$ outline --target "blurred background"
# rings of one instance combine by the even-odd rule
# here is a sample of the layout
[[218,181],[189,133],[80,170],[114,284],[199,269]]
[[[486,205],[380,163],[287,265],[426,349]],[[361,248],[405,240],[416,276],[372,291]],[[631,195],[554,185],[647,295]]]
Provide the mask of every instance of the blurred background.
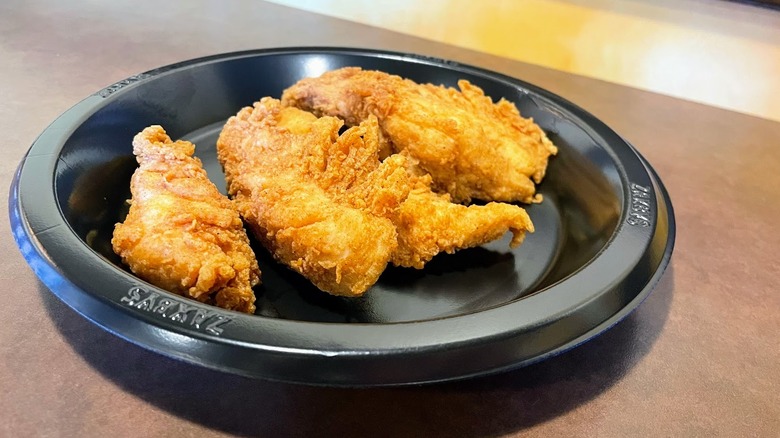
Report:
[[753,1],[699,0],[435,0],[271,0],[271,2],[371,25],[522,61],[766,118],[780,121],[780,0]]

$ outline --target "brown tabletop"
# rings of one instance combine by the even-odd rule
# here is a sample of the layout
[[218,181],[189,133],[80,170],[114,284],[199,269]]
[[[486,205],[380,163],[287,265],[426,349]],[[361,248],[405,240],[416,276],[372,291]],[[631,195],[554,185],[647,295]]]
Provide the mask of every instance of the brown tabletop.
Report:
[[[266,47],[327,45],[378,48],[448,58],[505,73],[548,89],[586,108],[634,144],[656,169],[669,190],[677,218],[677,243],[670,267],[646,302],[620,324],[592,341],[558,357],[519,370],[461,382],[413,387],[374,389],[344,389],[300,386],[238,377],[175,361],[132,345],[88,322],[52,295],[27,266],[13,240],[8,219],[1,221],[0,246],[5,300],[0,308],[0,436],[210,436],[214,435],[303,436],[778,436],[780,425],[780,297],[775,287],[780,279],[780,228],[780,123],[773,122],[257,1],[41,1],[7,0],[0,4],[0,176],[7,189],[16,167],[35,137],[59,114],[98,89],[139,72],[178,61],[223,52]],[[2,202],[2,215],[8,218],[7,203]]]

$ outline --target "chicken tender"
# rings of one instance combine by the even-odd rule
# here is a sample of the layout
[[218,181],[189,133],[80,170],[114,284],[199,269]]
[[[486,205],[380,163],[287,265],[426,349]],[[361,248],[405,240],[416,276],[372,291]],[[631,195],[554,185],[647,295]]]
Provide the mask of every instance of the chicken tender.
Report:
[[260,282],[260,271],[238,212],[227,197],[221,194],[207,176],[199,159],[193,156],[195,145],[185,141],[172,141],[161,126],[150,126],[134,137],[133,150],[139,165],[131,180],[131,206],[124,222],[116,224],[112,240],[113,249],[137,276],[161,288],[180,295],[228,309],[251,313],[255,310],[255,296],[251,288]]
[[339,135],[343,122],[333,117],[318,118],[311,114],[294,108],[283,108],[277,99],[264,98],[252,108],[244,108],[226,123],[217,142],[218,157],[225,170],[229,191],[241,214],[256,236],[271,252],[276,259],[301,274],[323,291],[340,296],[359,296],[376,282],[397,248],[397,235],[391,217],[408,194],[410,187],[403,156],[394,156],[380,163],[378,156],[379,143],[377,121],[372,117]]
[[[394,218],[399,244],[392,260],[394,265],[422,269],[427,262],[440,252],[453,253],[458,250],[478,246],[500,238],[509,230],[513,235],[510,245],[513,249],[523,242],[526,232],[533,232],[534,228],[529,216],[524,209],[512,204],[493,202],[483,205],[475,205],[465,206],[451,202],[449,195],[436,193],[431,190],[430,175],[413,176],[413,188]],[[410,169],[411,174],[420,173]]]
[[557,149],[533,120],[523,118],[513,104],[503,99],[495,103],[478,87],[465,80],[458,81],[460,91],[430,84],[421,84],[379,71],[365,71],[354,66],[328,72],[317,78],[305,78],[284,91],[282,98],[283,104],[311,111],[318,115],[336,116],[344,119],[350,127],[374,115],[379,121],[382,141],[391,152],[407,151],[433,179],[436,191],[447,191],[455,202],[467,202],[473,198],[489,201],[520,202],[541,202],[541,196],[536,194],[535,184],[544,178],[549,156],[557,153]]

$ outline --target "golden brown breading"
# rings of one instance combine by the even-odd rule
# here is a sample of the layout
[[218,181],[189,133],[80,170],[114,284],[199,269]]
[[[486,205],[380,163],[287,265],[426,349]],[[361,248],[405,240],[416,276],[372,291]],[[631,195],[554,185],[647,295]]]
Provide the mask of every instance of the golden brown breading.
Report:
[[333,117],[317,118],[309,113],[293,108],[282,108],[278,99],[264,98],[252,108],[244,108],[226,123],[217,142],[218,156],[225,170],[229,189],[240,212],[255,234],[278,260],[304,276],[320,289],[335,295],[359,296],[375,283],[389,261],[397,246],[395,227],[389,218],[408,194],[409,186],[405,166],[405,157],[396,156],[379,163],[377,119],[371,118],[339,135],[343,122]]
[[478,246],[500,238],[509,230],[513,235],[510,245],[513,249],[523,242],[526,232],[534,232],[534,227],[526,211],[516,205],[496,202],[490,202],[485,205],[475,205],[465,206],[451,202],[449,194],[434,193],[431,189],[430,175],[421,175],[412,167],[409,173],[418,174],[412,177],[414,186],[393,220],[398,236],[399,245],[392,259],[393,265],[420,269],[437,254],[441,252],[453,253],[458,250]]
[[449,192],[455,202],[467,202],[473,198],[489,201],[503,201],[540,202],[534,183],[539,183],[544,176],[549,156],[558,150],[531,119],[522,118],[513,104],[503,99],[495,103],[479,88],[464,80],[458,82],[460,90],[427,84],[418,84],[400,77],[377,71],[365,71],[354,66],[328,72],[317,78],[305,78],[284,91],[282,104],[312,111],[317,115],[337,116],[345,120],[348,125],[356,125],[370,116],[377,117],[382,131],[381,138],[387,139],[393,151],[407,150],[432,177],[437,190]]
[[279,100],[264,98],[252,108],[244,108],[226,123],[217,142],[218,156],[225,170],[229,189],[240,212],[255,234],[278,260],[301,274],[322,290],[336,295],[359,296],[374,284],[390,261],[397,265],[420,268],[436,254],[479,245],[501,237],[508,229],[514,233],[513,245],[521,243],[525,232],[534,230],[525,211],[514,205],[493,203],[483,206],[464,206],[451,203],[448,196],[431,192],[431,179],[404,153],[392,155],[380,163],[379,127],[374,116],[338,135],[343,122],[333,117],[320,118],[296,108],[281,106]]
[[260,271],[237,211],[231,203],[208,178],[200,160],[193,156],[195,145],[185,141],[172,142],[161,126],[150,126],[134,137],[133,147],[139,166],[131,180],[132,199],[129,212],[124,222],[116,224],[112,241],[114,250],[136,275],[163,289],[221,307],[251,313],[255,310],[255,297],[251,288],[260,282]]

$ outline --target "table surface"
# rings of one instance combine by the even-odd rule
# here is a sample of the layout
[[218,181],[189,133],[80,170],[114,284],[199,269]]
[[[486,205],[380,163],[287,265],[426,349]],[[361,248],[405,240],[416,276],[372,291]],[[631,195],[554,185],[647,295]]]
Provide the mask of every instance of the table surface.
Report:
[[498,71],[538,85],[571,100],[594,114],[634,144],[656,169],[670,193],[676,211],[677,245],[669,268],[644,305],[607,333],[563,355],[519,370],[460,382],[403,388],[349,389],[300,386],[238,377],[171,360],[128,343],[88,322],[53,296],[26,265],[13,240],[8,220],[1,221],[0,248],[5,257],[0,270],[7,300],[0,311],[0,436],[267,436],[307,435],[368,436],[777,436],[780,426],[780,296],[777,292],[780,203],[780,123],[752,117],[258,1],[41,1],[7,0],[0,4],[0,155],[0,178],[9,188],[14,170],[34,138],[59,114],[98,89],[139,72],[185,59],[224,52],[265,47],[328,45],[387,49],[442,57]]

